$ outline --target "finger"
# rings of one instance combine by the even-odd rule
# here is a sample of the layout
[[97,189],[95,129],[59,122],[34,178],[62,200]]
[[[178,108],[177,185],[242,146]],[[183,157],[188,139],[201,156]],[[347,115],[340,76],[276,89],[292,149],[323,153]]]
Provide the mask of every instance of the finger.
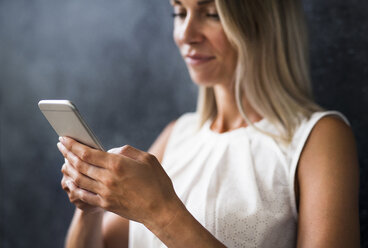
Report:
[[137,161],[144,161],[144,156],[145,158],[146,153],[140,150],[128,145],[124,145],[126,146],[111,149],[108,151],[109,153],[118,155],[119,156],[114,156],[110,158],[110,165],[109,169],[113,169],[117,167],[121,167],[123,163],[125,168],[130,165],[134,165]]
[[126,146],[121,147],[119,153],[120,154],[125,156],[134,160],[140,160],[145,156],[146,152],[140,150],[129,145],[124,145]]
[[60,137],[59,140],[65,147],[68,151],[70,151],[80,158],[82,160],[90,164],[103,167],[103,165],[106,161],[106,153],[102,151],[95,149],[91,148],[76,141],[70,138],[66,137]]
[[135,148],[128,145],[122,147],[121,152],[120,154],[128,158],[136,161],[143,162],[143,164],[150,165],[159,164],[156,162],[158,162],[157,158],[153,155],[147,152],[145,152]]
[[[63,182],[66,188],[68,188],[68,191],[67,191],[70,202],[74,204],[76,207],[81,208],[87,204],[85,203],[79,199],[76,193],[75,192],[77,191],[75,191],[78,187],[74,185],[74,183],[69,179],[65,180],[63,181],[65,182]],[[73,190],[69,190],[69,188],[71,189]]]
[[69,187],[71,188],[70,195],[70,199],[73,199],[73,202],[75,202],[79,200],[85,203],[95,206],[100,206],[102,201],[101,202],[101,197],[97,194],[92,193],[86,190],[76,187],[77,186],[72,184],[71,182]]
[[61,170],[61,171],[64,175],[65,176],[69,176],[67,170],[66,172],[66,168],[67,164],[69,164],[68,160],[65,158],[65,162],[62,167]]
[[62,152],[65,157],[66,155],[66,161],[67,161],[63,167],[65,169],[67,164],[71,165],[79,172],[87,176],[92,179],[93,179],[97,181],[101,181],[102,176],[105,169],[87,163],[82,160],[73,153],[72,152],[67,150],[63,144],[59,143],[58,142],[58,147],[61,152]]
[[69,180],[65,180],[65,183],[67,187],[68,187],[71,192],[76,190],[78,187],[75,185],[71,179],[67,179]]
[[120,154],[118,156],[110,157],[110,165],[108,169],[121,172],[123,171],[127,171],[127,168],[131,167],[136,167],[138,162],[142,164],[148,165],[152,165],[157,164],[157,160],[156,157],[149,153],[140,150],[128,145],[119,148],[115,148],[109,151],[112,152]]
[[72,180],[66,180],[65,183],[70,190],[69,191],[68,195],[70,200],[73,204],[82,203],[83,203],[79,197],[80,193],[81,192],[85,191],[91,194],[95,195],[97,195],[93,193],[86,190],[80,188],[76,185],[74,184]]
[[[73,203],[81,200],[79,198],[78,195],[80,193],[78,193],[80,189],[77,185],[74,184],[72,180],[66,180],[65,183],[69,189],[70,190],[69,197],[70,199]],[[82,188],[81,190],[83,190]]]
[[120,154],[121,150],[121,147],[117,148],[113,148],[107,151],[109,153],[116,154]]
[[65,164],[65,169],[68,174],[74,183],[74,184],[80,188],[90,191],[94,193],[99,193],[99,191],[101,188],[101,184],[95,180],[86,176],[83,174],[78,172],[74,167],[69,164]]
[[70,192],[68,185],[67,187],[66,181],[69,180],[65,178],[67,177],[63,177],[61,181],[61,185],[62,189],[68,193],[69,193],[69,190]]

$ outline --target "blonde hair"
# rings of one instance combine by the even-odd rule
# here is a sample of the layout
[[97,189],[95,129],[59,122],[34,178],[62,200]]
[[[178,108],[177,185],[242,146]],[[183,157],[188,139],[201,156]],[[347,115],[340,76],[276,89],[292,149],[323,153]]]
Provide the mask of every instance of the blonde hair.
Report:
[[[296,128],[303,117],[309,118],[312,113],[322,109],[313,100],[309,73],[307,35],[306,27],[300,0],[215,0],[224,31],[229,41],[237,51],[238,59],[235,74],[235,91],[238,108],[248,125],[253,125],[246,115],[242,103],[243,93],[251,105],[257,112],[276,126],[281,135],[267,134],[289,143]],[[210,118],[215,116],[217,111],[213,88],[200,86],[199,93],[197,111],[200,115],[200,126]]]

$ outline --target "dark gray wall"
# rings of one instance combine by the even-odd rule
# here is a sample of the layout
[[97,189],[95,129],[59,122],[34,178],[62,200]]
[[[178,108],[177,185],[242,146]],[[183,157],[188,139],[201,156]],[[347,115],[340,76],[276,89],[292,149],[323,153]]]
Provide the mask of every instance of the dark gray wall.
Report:
[[[79,0],[0,0],[0,218],[0,247],[61,247],[73,210],[60,186],[62,158],[56,148],[57,137],[36,107],[39,99],[69,99],[75,102],[85,118],[107,149],[128,144],[145,150],[167,123],[181,114],[195,109],[196,89],[189,77],[172,40],[171,10],[168,1],[123,0],[119,1]],[[317,101],[325,107],[342,111],[347,115],[357,136],[361,170],[361,221],[363,239],[368,233],[367,178],[368,156],[366,152],[368,135],[366,129],[368,122],[368,36],[367,0],[346,1],[342,0],[328,1],[304,0],[311,31],[311,49],[312,73]],[[368,247],[367,239],[362,241],[363,247]]]

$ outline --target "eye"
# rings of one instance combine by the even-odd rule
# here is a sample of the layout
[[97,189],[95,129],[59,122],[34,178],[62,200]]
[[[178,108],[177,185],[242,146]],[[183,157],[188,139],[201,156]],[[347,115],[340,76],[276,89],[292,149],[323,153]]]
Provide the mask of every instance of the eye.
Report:
[[203,9],[203,13],[204,13],[206,17],[216,20],[220,20],[219,15],[215,6],[212,5],[208,7]]
[[175,13],[176,12],[172,13],[172,17],[175,18],[181,18],[179,19],[185,18],[186,14],[186,13],[183,12],[179,13],[181,12]]
[[186,17],[187,12],[185,8],[181,6],[174,6],[172,16],[173,18],[177,18],[182,19]]
[[213,13],[207,13],[206,16],[212,18],[216,20],[219,20],[220,18],[218,14],[216,13],[211,14]]

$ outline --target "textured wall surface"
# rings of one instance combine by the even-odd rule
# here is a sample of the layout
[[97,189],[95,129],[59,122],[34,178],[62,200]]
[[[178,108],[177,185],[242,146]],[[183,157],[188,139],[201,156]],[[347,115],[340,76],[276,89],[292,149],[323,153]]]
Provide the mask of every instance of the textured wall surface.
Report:
[[[62,247],[65,234],[73,212],[73,208],[60,186],[62,158],[56,147],[57,137],[38,109],[37,102],[41,99],[69,99],[76,103],[85,118],[106,148],[129,144],[146,150],[165,125],[182,113],[195,110],[197,88],[192,83],[172,39],[171,9],[167,1],[122,0],[118,1],[80,0],[0,0],[0,222],[0,247]],[[363,248],[367,247],[368,223],[368,156],[367,152],[368,102],[368,2],[364,0],[343,1],[345,0],[325,1],[309,0],[304,2],[310,29],[312,75],[317,101],[326,108],[339,110],[346,114],[350,121],[357,138],[361,171],[361,184],[360,211]]]

